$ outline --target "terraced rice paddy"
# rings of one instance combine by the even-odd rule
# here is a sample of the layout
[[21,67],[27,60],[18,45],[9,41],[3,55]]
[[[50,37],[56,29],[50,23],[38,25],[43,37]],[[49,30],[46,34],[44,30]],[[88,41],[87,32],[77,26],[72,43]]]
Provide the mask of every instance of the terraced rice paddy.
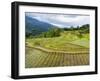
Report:
[[55,67],[70,66],[77,66],[82,65],[80,66],[85,65],[89,65],[89,53],[88,52],[86,53],[80,53],[82,52],[78,53],[65,53],[61,52],[63,53],[51,52],[44,52],[40,50],[32,48],[26,47],[25,62],[25,67],[28,68],[32,68],[47,67]]

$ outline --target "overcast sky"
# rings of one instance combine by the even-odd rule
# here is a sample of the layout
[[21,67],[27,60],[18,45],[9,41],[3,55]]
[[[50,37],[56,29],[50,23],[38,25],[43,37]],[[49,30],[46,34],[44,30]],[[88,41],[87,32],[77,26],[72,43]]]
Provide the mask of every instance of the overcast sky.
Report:
[[40,21],[46,22],[54,25],[62,28],[63,27],[67,27],[74,26],[75,27],[80,26],[86,24],[90,24],[90,16],[88,15],[82,15],[68,14],[49,14],[45,13],[47,14],[43,13],[27,13],[29,12],[25,13],[25,15],[36,19]]

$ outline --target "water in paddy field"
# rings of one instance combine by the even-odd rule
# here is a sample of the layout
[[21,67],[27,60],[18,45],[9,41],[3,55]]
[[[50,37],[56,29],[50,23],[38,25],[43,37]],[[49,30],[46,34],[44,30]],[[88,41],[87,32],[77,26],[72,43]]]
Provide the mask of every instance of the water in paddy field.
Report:
[[85,65],[89,65],[89,53],[83,54],[79,53],[81,54],[70,54],[66,53],[68,54],[62,53],[48,53],[32,48],[26,47],[25,60],[25,68],[37,68],[41,67],[39,68],[44,67],[57,67],[72,66],[80,66],[78,65],[82,66]]

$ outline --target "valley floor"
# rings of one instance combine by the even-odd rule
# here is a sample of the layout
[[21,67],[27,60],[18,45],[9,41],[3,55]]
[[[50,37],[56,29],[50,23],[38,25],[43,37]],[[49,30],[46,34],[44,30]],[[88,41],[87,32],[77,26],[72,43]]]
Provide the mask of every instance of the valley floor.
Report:
[[89,50],[89,39],[88,39],[85,37],[80,39],[80,38],[75,37],[75,35],[67,37],[69,36],[67,35],[66,37],[60,36],[62,37],[46,38],[34,38],[26,39],[26,43],[25,46],[26,44],[25,55],[25,67],[28,68],[32,68],[49,67],[56,67],[73,66],[78,66],[89,65],[89,55],[90,57]]
[[27,47],[26,48],[25,63],[25,67],[28,68],[33,68],[48,67],[60,67],[64,66],[62,67],[67,66],[77,66],[82,65],[80,66],[85,65],[89,65],[89,53],[79,53],[81,54],[77,53],[76,54],[64,53],[53,53],[49,52],[51,53],[46,53],[42,51],[35,49]]

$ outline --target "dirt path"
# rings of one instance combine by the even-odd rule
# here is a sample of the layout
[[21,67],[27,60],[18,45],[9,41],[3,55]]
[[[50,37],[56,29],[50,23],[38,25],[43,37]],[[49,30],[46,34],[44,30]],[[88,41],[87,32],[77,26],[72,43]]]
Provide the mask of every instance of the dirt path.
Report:
[[63,54],[89,54],[89,51],[80,51],[72,52],[60,51],[56,51],[47,49],[39,46],[35,46],[34,49],[36,49],[40,50],[44,52],[51,53],[55,53],[60,54],[58,53]]

